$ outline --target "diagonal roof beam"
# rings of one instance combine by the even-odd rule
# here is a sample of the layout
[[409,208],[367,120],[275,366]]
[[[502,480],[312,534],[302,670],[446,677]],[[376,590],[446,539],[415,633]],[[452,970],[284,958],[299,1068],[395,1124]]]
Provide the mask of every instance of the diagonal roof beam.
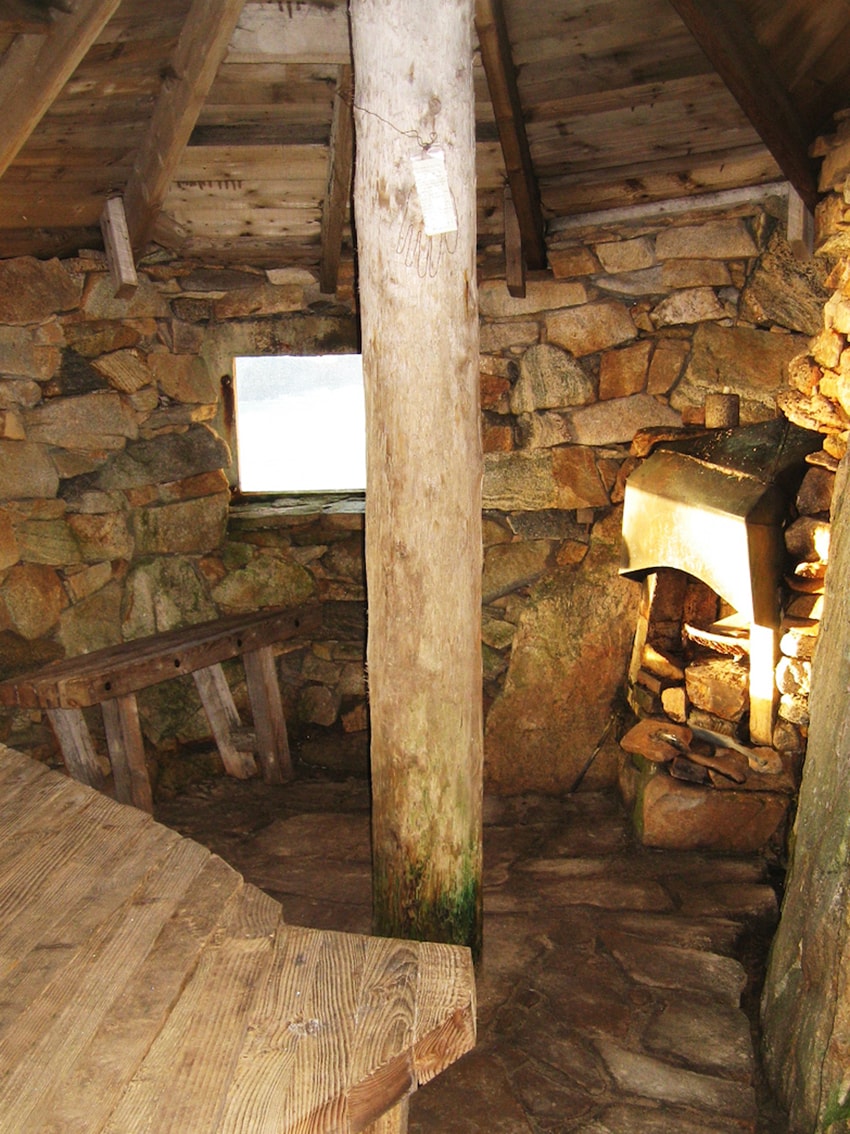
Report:
[[174,77],[166,79],[154,110],[150,127],[137,156],[125,190],[124,203],[131,245],[138,255],[149,239],[178,163],[226,52],[243,6],[243,0],[193,0],[171,62]]
[[734,97],[787,178],[811,210],[818,201],[817,181],[814,164],[807,155],[810,141],[787,92],[771,69],[770,61],[738,8],[732,8],[727,0],[670,0],[672,5]]
[[353,167],[353,68],[349,65],[339,66],[334,103],[329,149],[327,186],[322,211],[321,234],[320,289],[323,294],[332,294],[336,292],[346,210],[350,201]]
[[532,164],[501,0],[475,0],[475,22],[483,63],[496,120],[508,180],[521,236],[523,254],[529,269],[540,269],[546,266],[546,249],[539,189]]
[[56,12],[47,34],[18,35],[11,44],[0,67],[0,115],[4,124],[0,140],[0,177],[4,174],[119,5],[120,0],[79,0],[72,12]]

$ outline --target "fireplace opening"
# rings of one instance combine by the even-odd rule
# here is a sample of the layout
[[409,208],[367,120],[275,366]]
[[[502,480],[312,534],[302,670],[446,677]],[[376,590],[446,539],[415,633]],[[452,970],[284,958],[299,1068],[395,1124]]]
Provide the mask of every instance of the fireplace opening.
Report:
[[[783,581],[789,566],[784,531],[794,516],[794,499],[806,468],[805,457],[820,447],[820,436],[780,418],[755,425],[712,431],[660,444],[630,476],[625,490],[621,574],[642,582],[642,596],[628,678],[628,699],[640,723],[621,742],[629,757],[622,781],[627,802],[635,806],[638,831],[650,845],[752,850],[762,845],[781,821],[795,788],[795,761],[773,747],[778,691],[776,674],[783,623]],[[655,797],[665,822],[646,808]],[[710,799],[699,816],[697,801],[710,792]],[[675,813],[674,831],[667,830],[669,814]]]

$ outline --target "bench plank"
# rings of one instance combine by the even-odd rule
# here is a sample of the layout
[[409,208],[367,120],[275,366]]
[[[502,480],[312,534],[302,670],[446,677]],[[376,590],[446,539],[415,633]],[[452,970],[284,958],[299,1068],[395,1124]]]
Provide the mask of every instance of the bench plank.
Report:
[[115,645],[87,654],[50,663],[36,673],[28,674],[0,683],[0,705],[31,708],[77,708],[98,704],[107,699],[146,688],[169,678],[233,658],[255,649],[314,631],[322,623],[319,607],[302,607],[294,611],[288,608],[231,616],[194,626]]

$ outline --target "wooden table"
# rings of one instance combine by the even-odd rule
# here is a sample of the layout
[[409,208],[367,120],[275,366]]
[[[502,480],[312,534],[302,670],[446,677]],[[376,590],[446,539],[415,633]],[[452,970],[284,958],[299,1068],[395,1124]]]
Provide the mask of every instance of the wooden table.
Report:
[[49,664],[38,671],[0,683],[0,705],[43,709],[48,715],[69,773],[81,782],[103,791],[105,781],[82,710],[87,707],[101,705],[116,798],[152,812],[152,798],[136,697],[139,691],[179,675],[192,675],[227,773],[244,779],[257,771],[254,755],[235,742],[242,725],[221,665],[222,661],[242,656],[254,723],[253,740],[266,782],[284,782],[292,773],[288,739],[274,663],[273,644],[314,631],[322,619],[318,606],[294,609],[280,608],[233,616],[127,642]]
[[30,1134],[208,1134],[309,1134],[404,1130],[407,1096],[474,1045],[474,983],[469,950],[452,946],[391,940],[287,926],[279,905],[209,851],[130,808],[0,745],[0,1130]]

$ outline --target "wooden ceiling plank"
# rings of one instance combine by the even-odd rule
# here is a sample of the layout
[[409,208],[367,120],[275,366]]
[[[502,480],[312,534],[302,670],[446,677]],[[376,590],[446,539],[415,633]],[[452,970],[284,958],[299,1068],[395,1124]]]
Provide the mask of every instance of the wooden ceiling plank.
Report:
[[80,0],[72,12],[56,12],[48,35],[17,35],[4,56],[0,70],[0,110],[4,125],[0,145],[0,178],[13,161],[117,8],[121,0]]
[[175,80],[166,80],[158,99],[146,138],[138,154],[124,194],[124,202],[131,243],[137,253],[146,245],[173,176],[227,48],[243,6],[243,0],[194,0],[179,38],[172,63]]
[[228,55],[228,62],[248,62],[254,59],[273,59],[282,63],[331,63],[339,65],[351,65],[351,52],[347,10],[344,5],[335,6],[304,4],[272,4],[248,0],[234,30]]
[[506,172],[521,235],[523,251],[528,269],[540,269],[546,266],[545,230],[539,193],[528,144],[501,0],[475,0],[475,24],[504,157]]
[[775,159],[781,170],[809,208],[813,208],[818,199],[817,182],[813,163],[808,156],[809,139],[787,92],[777,78],[766,55],[739,10],[733,10],[727,0],[669,0],[731,92]]
[[321,294],[332,294],[336,292],[345,220],[351,194],[353,166],[353,70],[350,64],[339,67],[334,105],[328,161],[328,180],[322,208],[320,273],[319,278]]

